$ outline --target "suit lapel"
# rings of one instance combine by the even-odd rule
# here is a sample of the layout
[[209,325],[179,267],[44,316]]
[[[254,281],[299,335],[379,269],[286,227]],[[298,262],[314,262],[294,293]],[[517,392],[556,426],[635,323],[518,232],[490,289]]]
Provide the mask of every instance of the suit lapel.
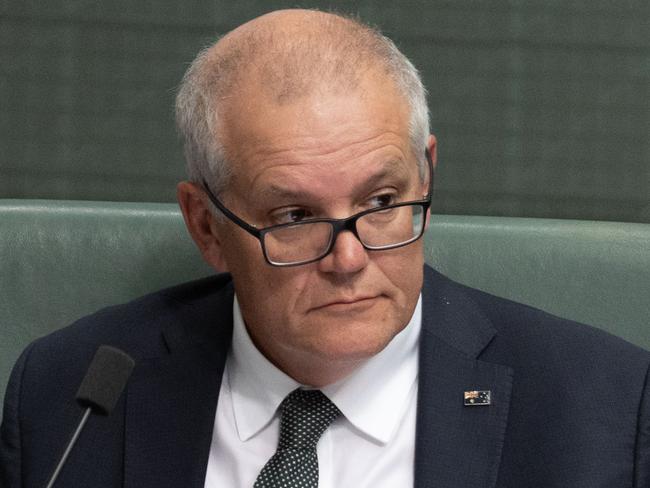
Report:
[[[455,488],[462,486],[488,488],[495,486],[507,421],[513,373],[511,368],[475,359],[495,335],[495,330],[462,289],[431,270],[426,270],[423,291],[423,321],[420,356],[415,472],[415,488]],[[491,405],[464,406],[463,393],[471,390],[491,390]]]
[[190,311],[180,309],[176,317],[163,325],[165,342],[170,354],[138,361],[128,388],[125,433],[124,488],[140,488],[145,486],[166,487],[202,488],[204,483],[220,386],[232,332],[232,292],[211,297],[211,303],[194,304]]

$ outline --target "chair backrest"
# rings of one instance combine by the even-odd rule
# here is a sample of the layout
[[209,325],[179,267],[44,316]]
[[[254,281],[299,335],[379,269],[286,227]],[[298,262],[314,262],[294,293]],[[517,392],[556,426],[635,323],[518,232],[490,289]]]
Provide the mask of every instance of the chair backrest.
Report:
[[559,316],[596,326],[650,350],[650,224],[521,218],[460,216],[434,216],[426,237],[426,260],[440,271],[457,281],[485,291],[539,308]]
[[[4,391],[10,369],[20,352],[31,340],[70,323],[77,318],[107,305],[123,302],[151,291],[180,282],[208,275],[213,272],[201,259],[186,231],[176,204],[0,200],[0,307],[3,325],[0,329],[0,389]],[[650,344],[650,225],[595,222],[434,215],[425,238],[427,261],[443,273],[463,283],[544,309],[558,315],[593,324],[647,348]]]

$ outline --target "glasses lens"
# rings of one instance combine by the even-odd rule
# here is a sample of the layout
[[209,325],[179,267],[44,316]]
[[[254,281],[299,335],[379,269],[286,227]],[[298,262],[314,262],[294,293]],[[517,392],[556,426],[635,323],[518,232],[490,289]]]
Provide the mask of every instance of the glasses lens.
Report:
[[357,221],[357,230],[360,238],[366,247],[373,249],[378,249],[406,244],[415,240],[421,235],[424,225],[424,209],[422,205],[418,204],[377,210],[362,217]]
[[314,223],[302,223],[271,230],[264,235],[264,245],[268,260],[275,264],[294,264],[309,261],[317,258],[324,254],[329,246],[333,230],[332,225],[326,222],[318,222]]

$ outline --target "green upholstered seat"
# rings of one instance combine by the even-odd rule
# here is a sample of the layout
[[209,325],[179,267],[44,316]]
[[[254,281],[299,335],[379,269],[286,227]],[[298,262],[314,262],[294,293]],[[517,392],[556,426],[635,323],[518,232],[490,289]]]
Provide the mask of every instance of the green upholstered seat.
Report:
[[[79,317],[107,305],[119,303],[166,286],[210,274],[212,270],[204,264],[185,229],[178,207],[173,204],[0,200],[0,309],[2,313],[0,332],[0,389],[4,389],[10,369],[20,352],[31,340],[68,324]],[[553,220],[434,215],[426,235],[427,261],[442,272],[459,281],[484,290],[538,307],[558,315],[593,324],[650,349],[650,225]]]

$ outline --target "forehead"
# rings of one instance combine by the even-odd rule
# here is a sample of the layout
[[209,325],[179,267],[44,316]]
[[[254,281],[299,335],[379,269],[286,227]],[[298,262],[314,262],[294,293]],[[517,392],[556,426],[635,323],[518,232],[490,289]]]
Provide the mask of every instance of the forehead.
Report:
[[221,131],[229,161],[232,161],[233,184],[255,186],[263,182],[268,184],[287,174],[301,178],[314,174],[325,174],[342,178],[359,166],[368,168],[374,164],[384,166],[380,171],[390,171],[390,164],[409,161],[415,165],[415,159],[411,152],[409,134],[409,122],[410,112],[404,99],[397,91],[392,81],[385,76],[374,76],[364,80],[356,89],[349,91],[338,91],[320,87],[309,94],[286,104],[280,104],[250,87],[240,91],[237,100],[232,100]]

